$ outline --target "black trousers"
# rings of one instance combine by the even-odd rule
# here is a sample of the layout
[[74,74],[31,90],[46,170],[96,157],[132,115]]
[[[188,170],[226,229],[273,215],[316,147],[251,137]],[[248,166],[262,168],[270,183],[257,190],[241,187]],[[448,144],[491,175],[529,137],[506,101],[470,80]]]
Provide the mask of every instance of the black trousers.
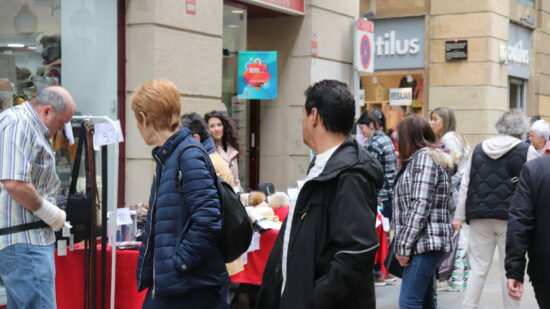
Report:
[[534,289],[536,298],[539,305],[540,309],[550,309],[550,281],[532,281],[532,282]]

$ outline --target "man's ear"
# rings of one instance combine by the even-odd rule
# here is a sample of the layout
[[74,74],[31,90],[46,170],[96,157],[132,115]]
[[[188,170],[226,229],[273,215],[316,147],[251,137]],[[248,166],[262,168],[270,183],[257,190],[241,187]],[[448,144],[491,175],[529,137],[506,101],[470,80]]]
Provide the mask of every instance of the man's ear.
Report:
[[200,143],[201,142],[200,135],[198,134],[193,134],[192,137]]
[[312,108],[310,113],[312,124],[313,127],[318,126],[316,125],[320,124],[320,119],[317,108]]

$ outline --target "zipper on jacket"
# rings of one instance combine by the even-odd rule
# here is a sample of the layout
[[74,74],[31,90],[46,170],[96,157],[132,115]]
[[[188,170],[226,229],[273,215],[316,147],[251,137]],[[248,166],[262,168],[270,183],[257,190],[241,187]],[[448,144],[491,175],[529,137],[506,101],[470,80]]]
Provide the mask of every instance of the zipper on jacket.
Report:
[[[154,182],[155,194],[151,211],[150,229],[147,241],[147,246],[146,250],[144,254],[144,262],[142,266],[140,274],[139,287],[141,286],[143,281],[142,279],[144,266],[145,266],[145,261],[150,248],[151,237],[154,226],[154,212],[156,204],[158,193],[158,182],[157,178],[161,175],[155,175]],[[156,298],[155,297],[155,288],[156,284],[155,279],[155,270],[154,255],[153,257],[153,282],[152,299]],[[155,158],[157,163],[161,164],[161,174],[165,166],[160,162],[158,157],[155,154]]]

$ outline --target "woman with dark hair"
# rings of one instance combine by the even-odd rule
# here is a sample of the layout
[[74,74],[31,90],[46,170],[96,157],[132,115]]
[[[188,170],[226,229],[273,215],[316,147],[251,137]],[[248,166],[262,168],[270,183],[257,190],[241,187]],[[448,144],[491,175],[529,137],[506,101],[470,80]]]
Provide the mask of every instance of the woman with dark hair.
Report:
[[420,116],[412,115],[404,119],[397,127],[397,137],[400,151],[399,155],[403,165],[397,176],[394,192],[394,205],[393,220],[395,227],[395,235],[393,244],[399,264],[404,267],[399,302],[401,309],[414,308],[436,308],[434,285],[435,272],[444,253],[451,250],[451,233],[450,216],[448,208],[450,185],[450,171],[455,167],[452,157],[441,148],[435,144],[436,138],[428,122]]
[[[384,175],[384,182],[383,186],[378,193],[378,203],[382,205],[382,215],[390,220],[392,216],[392,200],[394,179],[397,173],[395,150],[393,144],[388,136],[383,132],[375,112],[382,113],[378,110],[370,111],[366,111],[361,115],[357,121],[361,134],[367,139],[365,143],[364,149],[378,160],[383,169]],[[380,271],[380,264],[374,265],[375,273],[375,285],[385,285],[386,280],[382,275]],[[388,281],[395,281],[395,277],[388,276]]]
[[234,184],[237,192],[241,190],[239,176],[238,163],[239,149],[238,134],[231,121],[225,112],[219,111],[212,111],[205,114],[204,118],[208,126],[210,133],[214,139],[216,145],[217,151],[224,160],[228,162],[232,174],[234,179]]

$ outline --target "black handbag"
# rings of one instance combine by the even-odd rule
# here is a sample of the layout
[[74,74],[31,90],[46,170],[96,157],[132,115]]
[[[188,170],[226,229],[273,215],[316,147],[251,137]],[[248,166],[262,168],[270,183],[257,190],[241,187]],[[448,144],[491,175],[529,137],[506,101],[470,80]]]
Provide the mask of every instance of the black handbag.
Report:
[[389,273],[392,274],[397,277],[402,278],[403,274],[404,267],[399,264],[399,262],[396,257],[396,248],[395,239],[393,239],[390,245],[390,248],[389,253],[385,260],[384,265]]
[[89,186],[89,176],[86,171],[86,192],[77,194],[76,191],[76,187],[81,163],[81,159],[83,152],[85,157],[85,170],[88,171],[88,152],[86,151],[87,145],[86,129],[83,122],[83,124],[80,130],[81,132],[78,142],[76,153],[71,175],[71,183],[69,189],[68,196],[57,196],[57,204],[60,208],[64,209],[67,215],[66,220],[73,226],[74,240],[75,242],[79,242],[83,240],[89,239],[90,221],[90,210],[92,206],[91,188]]

